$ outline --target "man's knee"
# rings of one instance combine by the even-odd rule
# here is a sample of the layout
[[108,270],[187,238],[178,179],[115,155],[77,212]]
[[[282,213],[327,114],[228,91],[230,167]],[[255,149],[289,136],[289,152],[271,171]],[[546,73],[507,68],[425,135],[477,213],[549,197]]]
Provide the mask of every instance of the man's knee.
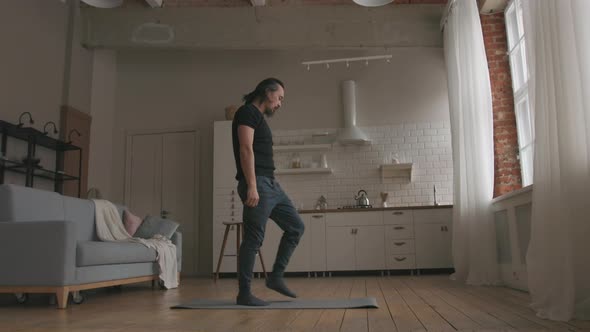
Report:
[[305,231],[305,227],[304,223],[300,220],[298,220],[298,222],[294,224],[290,232],[289,232],[292,239],[298,242],[300,238],[301,238]]
[[245,232],[244,237],[242,244],[242,247],[248,250],[258,251],[262,245],[263,240],[261,237],[253,235],[248,236],[247,232],[246,234]]

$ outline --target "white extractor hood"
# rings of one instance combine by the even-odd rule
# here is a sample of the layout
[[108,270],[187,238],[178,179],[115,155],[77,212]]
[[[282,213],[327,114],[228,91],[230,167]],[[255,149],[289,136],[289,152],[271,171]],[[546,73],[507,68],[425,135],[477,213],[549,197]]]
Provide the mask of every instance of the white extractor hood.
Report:
[[355,82],[351,80],[342,81],[342,100],[344,116],[344,127],[340,131],[337,139],[341,144],[348,145],[360,145],[369,144],[371,141],[365,133],[361,129],[356,126],[356,91]]

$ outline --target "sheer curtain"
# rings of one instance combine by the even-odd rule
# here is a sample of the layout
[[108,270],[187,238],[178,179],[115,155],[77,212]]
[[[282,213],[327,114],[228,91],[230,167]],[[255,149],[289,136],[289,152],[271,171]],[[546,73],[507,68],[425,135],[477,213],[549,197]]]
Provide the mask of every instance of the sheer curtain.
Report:
[[474,285],[495,284],[499,281],[496,253],[495,231],[492,222],[491,201],[493,197],[494,166],[492,108],[492,101],[488,69],[481,25],[476,0],[451,0],[447,6],[448,14],[444,30],[444,50],[447,69],[451,124],[454,171],[453,248],[453,255],[455,270],[454,278]]
[[590,24],[587,17],[590,12],[590,0],[539,0],[523,2],[523,8],[530,74],[530,97],[535,116],[534,188],[531,227],[531,238],[527,254],[528,284],[532,299],[532,306],[540,317],[556,320],[590,319]]

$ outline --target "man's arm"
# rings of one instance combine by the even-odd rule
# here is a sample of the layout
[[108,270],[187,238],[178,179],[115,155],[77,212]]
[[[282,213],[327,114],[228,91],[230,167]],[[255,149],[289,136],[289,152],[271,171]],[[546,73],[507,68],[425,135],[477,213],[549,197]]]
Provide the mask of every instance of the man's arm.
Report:
[[248,189],[246,201],[244,202],[246,206],[254,207],[258,205],[259,197],[257,190],[256,183],[255,168],[253,147],[254,129],[245,125],[238,125],[238,138],[240,146],[239,150],[241,167],[244,174]]

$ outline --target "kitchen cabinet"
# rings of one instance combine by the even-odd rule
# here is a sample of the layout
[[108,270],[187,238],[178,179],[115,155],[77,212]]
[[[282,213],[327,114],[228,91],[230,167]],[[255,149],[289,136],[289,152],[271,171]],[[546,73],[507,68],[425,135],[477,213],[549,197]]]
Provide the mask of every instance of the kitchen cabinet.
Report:
[[304,214],[305,218],[309,218],[308,222],[309,226],[306,223],[306,230],[307,236],[311,237],[310,242],[310,251],[311,255],[310,264],[311,271],[318,272],[322,272],[327,271],[326,250],[326,213],[315,213],[313,214]]
[[[306,230],[303,235],[289,262],[286,272],[321,272],[325,271],[325,259],[326,255],[325,244],[325,215],[320,213],[318,214],[305,214],[301,215]],[[274,262],[283,232],[275,222],[269,219],[267,223],[264,241],[261,250],[268,270],[271,270]]]
[[415,269],[415,248],[413,214],[412,210],[387,210],[382,212],[385,226],[385,262],[387,270]]
[[416,256],[416,268],[420,269],[431,268],[453,268],[452,253],[452,209],[432,209],[430,210],[414,210],[414,217],[415,238]]
[[381,270],[385,268],[384,230],[382,213],[378,211],[369,211],[367,212],[356,212],[328,213],[326,216],[326,236],[327,270],[332,271],[355,270]]

